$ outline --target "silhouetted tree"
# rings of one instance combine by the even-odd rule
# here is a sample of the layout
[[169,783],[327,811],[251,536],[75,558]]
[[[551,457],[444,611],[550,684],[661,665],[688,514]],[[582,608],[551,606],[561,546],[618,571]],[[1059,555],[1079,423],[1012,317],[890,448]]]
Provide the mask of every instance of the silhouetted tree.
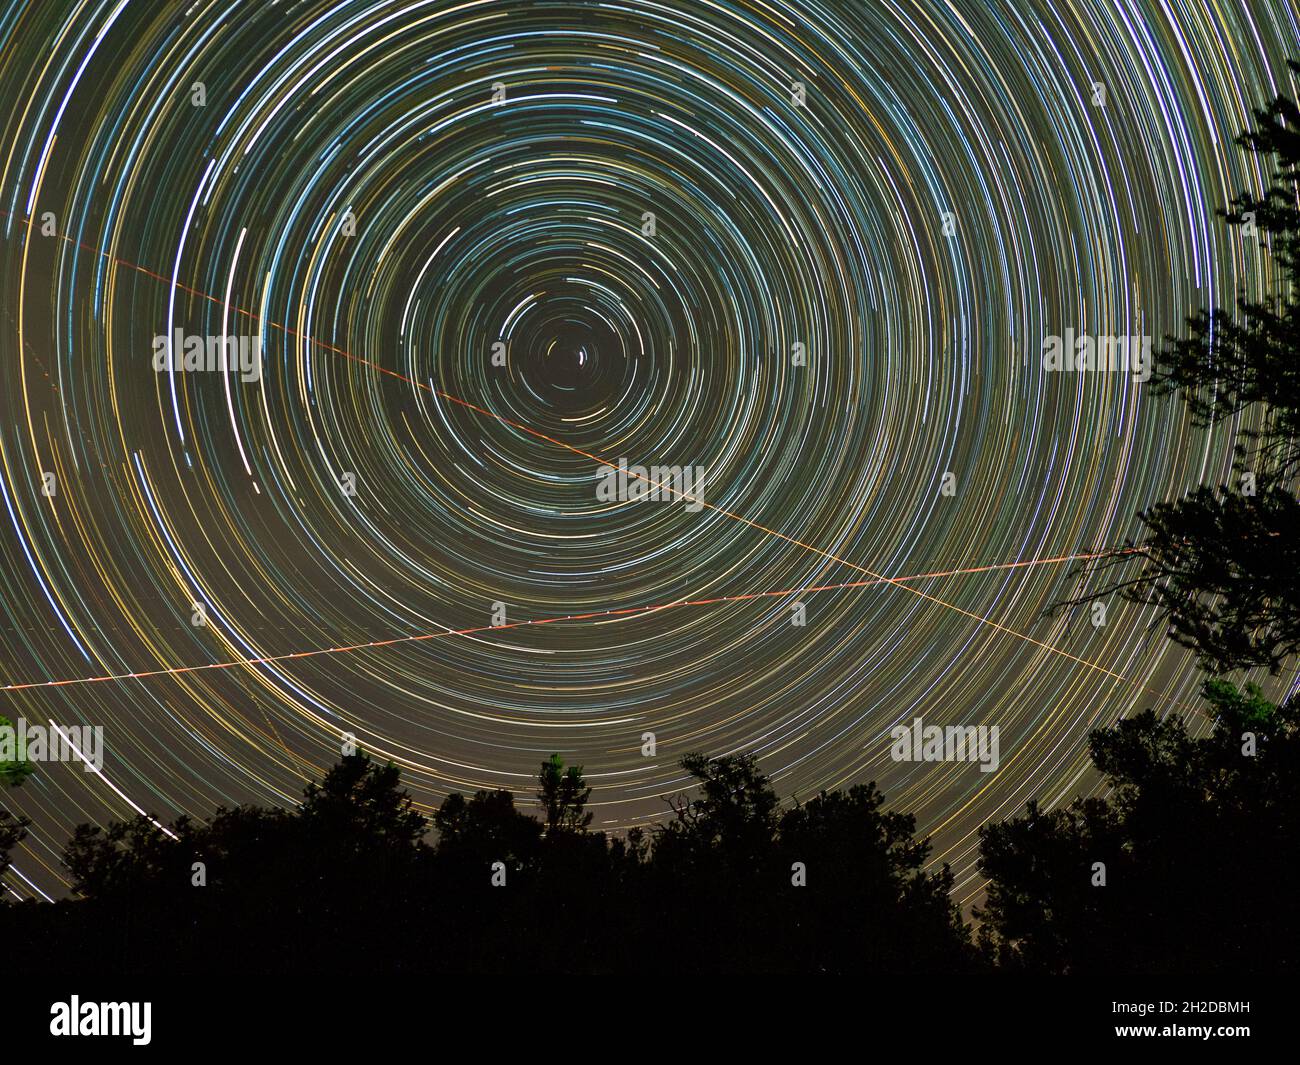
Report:
[[981,941],[1005,966],[1052,972],[1286,972],[1300,963],[1300,919],[1293,904],[1299,881],[1292,858],[1300,844],[1300,711],[1294,702],[1278,707],[1266,702],[1257,688],[1217,680],[1206,683],[1205,694],[1215,713],[1215,730],[1205,738],[1192,737],[1181,718],[1160,719],[1150,710],[1090,735],[1091,755],[1113,789],[1107,799],[1090,799],[1045,815],[1032,803],[1026,816],[982,829],[981,869],[990,879]]
[[699,795],[691,799],[676,799],[671,802],[672,817],[660,827],[655,850],[678,862],[686,862],[703,855],[720,859],[733,870],[759,871],[769,851],[777,827],[779,799],[752,755],[735,755],[709,759],[701,754],[688,754],[680,763],[698,781]]
[[141,815],[127,821],[113,822],[105,829],[85,824],[78,825],[64,852],[63,861],[72,878],[73,893],[91,898],[130,897],[160,886],[183,882],[189,878],[183,871],[186,861],[185,849],[178,841],[193,839],[197,827],[183,817],[172,828],[170,837],[152,818]]
[[415,810],[409,795],[399,789],[400,773],[395,765],[376,766],[365,754],[353,754],[344,758],[327,772],[321,784],[309,783],[297,816],[302,822],[329,839],[346,842],[348,846],[382,847],[391,850],[410,852],[419,844],[427,828],[427,820]]
[[678,902],[659,913],[668,943],[692,945],[691,966],[711,971],[822,972],[913,972],[962,970],[972,965],[966,928],[949,896],[953,878],[946,868],[932,875],[922,871],[929,854],[928,840],[915,841],[913,818],[883,811],[883,798],[873,784],[856,786],[847,793],[825,793],[782,814],[777,796],[751,754],[711,759],[691,754],[681,763],[700,783],[696,798],[674,800],[670,819],[658,829],[649,870],[657,897]]
[[502,861],[517,869],[532,866],[538,851],[541,829],[540,822],[516,810],[512,793],[506,790],[478,791],[468,802],[460,793],[453,793],[444,800],[433,819],[438,832],[437,854],[444,863],[452,861],[486,869],[492,861]]
[[932,874],[924,871],[931,851],[928,839],[915,839],[915,817],[884,810],[884,797],[872,783],[854,786],[846,792],[825,792],[785,812],[778,825],[782,867],[788,877],[796,862],[806,873],[807,887],[784,893],[790,905],[785,923],[790,953],[799,958],[798,970],[832,972],[938,972],[969,969],[974,961],[968,951],[969,933],[951,896],[954,880],[946,864]]
[[585,831],[592,819],[593,814],[584,810],[593,789],[585,785],[582,766],[570,766],[566,769],[559,754],[552,754],[550,758],[541,764],[537,797],[545,813],[546,832],[563,831]]

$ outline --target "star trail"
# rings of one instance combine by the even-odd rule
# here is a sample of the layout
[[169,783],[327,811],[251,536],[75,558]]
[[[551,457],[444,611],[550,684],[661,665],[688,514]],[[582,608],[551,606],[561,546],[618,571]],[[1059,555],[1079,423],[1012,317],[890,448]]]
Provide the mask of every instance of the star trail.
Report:
[[[89,0],[9,5],[0,16],[0,82],[10,103],[1,140],[0,716],[104,728],[103,772],[49,764],[5,801],[34,822],[4,881],[12,897],[58,897],[68,886],[58,856],[74,825],[147,812],[165,823],[241,801],[288,805],[338,756],[343,737],[393,763],[426,813],[451,791],[527,787],[551,751],[586,767],[596,828],[617,832],[659,818],[688,752],[753,752],[784,796],[875,781],[954,869],[959,902],[978,900],[977,827],[1096,787],[1086,734],[1142,708],[1189,711],[1201,680],[1149,610],[1114,599],[1103,624],[1046,608],[1078,593],[1077,564],[1136,535],[1138,511],[1231,474],[1233,446],[1255,415],[1207,429],[1128,373],[1045,373],[1043,338],[1077,333],[1164,338],[1198,308],[1265,291],[1274,267],[1215,216],[1240,188],[1263,191],[1267,176],[1231,140],[1261,101],[1295,89],[1285,63],[1300,41],[1295,2],[774,0],[169,3]],[[890,730],[915,720],[1001,729],[1001,767],[891,760]],[[702,468],[701,502],[600,499],[598,467],[618,463]],[[212,338],[245,338],[243,365],[198,355]]]

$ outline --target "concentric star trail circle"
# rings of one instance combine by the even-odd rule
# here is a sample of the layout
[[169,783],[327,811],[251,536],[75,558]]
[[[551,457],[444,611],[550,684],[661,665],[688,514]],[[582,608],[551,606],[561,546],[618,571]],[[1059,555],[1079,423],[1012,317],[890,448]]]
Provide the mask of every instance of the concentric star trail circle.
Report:
[[[63,889],[57,855],[73,824],[147,809],[165,819],[239,801],[288,802],[337,755],[342,733],[395,762],[423,806],[454,790],[504,786],[526,795],[537,763],[554,750],[587,767],[599,827],[618,829],[657,817],[687,751],[753,750],[786,796],[876,779],[896,807],[914,812],[971,898],[976,826],[1022,806],[1088,789],[1086,731],[1140,706],[1195,703],[1196,674],[1139,609],[1111,603],[1105,626],[1041,611],[1073,590],[1066,565],[1026,565],[1124,543],[1139,509],[1228,474],[1236,425],[1206,433],[1123,374],[1045,375],[1038,357],[1043,337],[1065,331],[1164,336],[1194,310],[1264,281],[1260,250],[1232,243],[1213,211],[1264,178],[1230,140],[1277,90],[1300,35],[1292,2],[1217,10],[1190,3],[842,3],[679,0],[149,4],[109,1],[26,5],[0,17],[0,80],[14,106],[4,125],[2,169],[4,387],[0,395],[0,520],[4,524],[3,715],[106,726],[104,776],[50,766],[11,803],[36,821],[10,886],[21,895]],[[1001,771],[891,762],[888,728],[918,716],[938,724],[998,724],[1003,734]],[[703,468],[705,506],[600,500],[595,457]],[[261,376],[155,371],[153,342],[182,335],[261,334]]]

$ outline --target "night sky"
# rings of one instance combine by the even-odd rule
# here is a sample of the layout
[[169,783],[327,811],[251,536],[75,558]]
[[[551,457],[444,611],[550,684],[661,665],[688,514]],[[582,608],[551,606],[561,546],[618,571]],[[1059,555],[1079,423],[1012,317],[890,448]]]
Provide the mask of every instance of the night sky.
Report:
[[[1201,679],[1149,611],[1114,600],[1099,628],[1086,608],[1045,617],[1047,606],[1081,591],[1073,559],[1136,536],[1138,510],[1228,477],[1241,423],[1206,431],[1127,372],[1046,373],[1043,338],[1066,333],[1166,336],[1197,309],[1266,290],[1270,266],[1214,213],[1268,178],[1232,141],[1277,92],[1296,93],[1284,60],[1300,52],[1300,6],[1290,0],[960,0],[256,2],[42,1],[0,12],[0,224],[0,716],[104,728],[104,772],[44,764],[4,805],[34,820],[4,885],[21,899],[66,891],[59,855],[74,826],[149,812],[165,822],[240,802],[288,805],[339,756],[345,732],[374,757],[393,760],[426,813],[450,792],[505,787],[529,801],[538,764],[553,751],[586,768],[598,830],[647,824],[686,783],[681,756],[753,751],[783,797],[874,780],[955,869],[959,901],[978,898],[977,826],[1093,789],[1086,733],[1140,708],[1188,713]],[[913,722],[999,726],[1001,766],[893,761],[888,732]],[[262,335],[261,374],[154,370],[154,337]],[[598,468],[617,463],[703,467],[699,501],[600,500]]]

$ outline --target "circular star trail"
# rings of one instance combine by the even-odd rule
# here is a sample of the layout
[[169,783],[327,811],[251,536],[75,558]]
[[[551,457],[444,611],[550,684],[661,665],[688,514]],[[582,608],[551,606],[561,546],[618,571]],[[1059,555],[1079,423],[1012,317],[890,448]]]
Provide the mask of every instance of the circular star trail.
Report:
[[[1284,61],[1300,43],[1294,4],[905,2],[419,2],[149,4],[109,1],[16,6],[0,19],[0,82],[13,105],[0,144],[4,386],[0,394],[0,489],[3,493],[3,716],[105,727],[104,772],[48,765],[8,802],[36,822],[7,881],[22,896],[63,890],[58,854],[73,824],[148,811],[165,820],[241,801],[286,803],[338,756],[344,736],[397,764],[422,807],[452,792],[504,786],[526,798],[538,763],[554,750],[586,768],[600,829],[646,824],[684,783],[681,756],[753,751],[785,797],[875,779],[958,872],[962,900],[976,896],[975,829],[986,821],[1088,790],[1086,731],[1141,706],[1183,711],[1195,702],[1196,673],[1141,609],[1114,602],[1099,629],[1084,612],[1045,618],[1044,608],[1075,591],[1068,558],[1124,542],[1142,508],[1228,475],[1237,424],[1207,432],[1125,373],[1045,373],[1042,340],[1066,332],[1164,337],[1195,310],[1269,283],[1263,250],[1231,236],[1214,211],[1267,179],[1231,142],[1257,106],[1291,86]],[[929,724],[998,725],[1002,767],[893,762],[888,730],[919,717]],[[602,499],[599,467],[619,464],[699,468],[693,499]],[[245,337],[260,361],[238,369],[155,365],[180,337]]]

